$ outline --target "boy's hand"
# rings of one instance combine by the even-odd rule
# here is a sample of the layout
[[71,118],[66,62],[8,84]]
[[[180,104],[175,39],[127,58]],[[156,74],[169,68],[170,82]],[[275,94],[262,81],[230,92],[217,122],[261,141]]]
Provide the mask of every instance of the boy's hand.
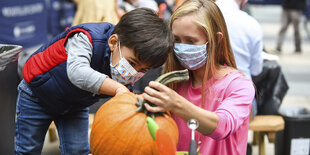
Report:
[[115,92],[115,96],[121,94],[128,92],[130,92],[128,88],[124,86],[122,87],[117,88]]
[[121,94],[127,92],[129,92],[129,89],[127,87],[120,83],[110,78],[106,78],[103,82],[99,90],[99,93],[102,94],[113,96]]

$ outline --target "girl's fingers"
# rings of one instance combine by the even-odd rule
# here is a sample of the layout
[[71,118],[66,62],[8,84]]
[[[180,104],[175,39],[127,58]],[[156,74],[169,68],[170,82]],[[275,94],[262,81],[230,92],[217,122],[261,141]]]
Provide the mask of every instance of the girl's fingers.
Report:
[[152,81],[152,82],[149,83],[149,87],[148,85],[144,90],[145,94],[144,92],[143,95],[144,99],[156,105],[156,108],[150,106],[148,110],[152,110],[155,112],[162,112],[169,111],[173,106],[173,102],[171,99],[173,98],[171,98],[173,94],[173,90],[172,90],[168,87],[157,82]]
[[146,88],[145,86],[144,92],[148,94],[148,95],[153,97],[160,98],[162,97],[162,93],[160,91],[156,90],[156,87],[155,89],[148,86]]
[[149,81],[149,87],[153,88],[161,92],[164,92],[169,90],[170,88],[160,83],[155,81],[151,81],[150,83]]
[[143,93],[143,95],[144,99],[145,99],[150,102],[158,106],[162,106],[163,105],[161,100],[159,98],[153,97],[147,94],[148,93]]
[[146,103],[144,104],[146,108],[149,112],[165,112],[165,109],[161,107],[155,106],[153,107]]

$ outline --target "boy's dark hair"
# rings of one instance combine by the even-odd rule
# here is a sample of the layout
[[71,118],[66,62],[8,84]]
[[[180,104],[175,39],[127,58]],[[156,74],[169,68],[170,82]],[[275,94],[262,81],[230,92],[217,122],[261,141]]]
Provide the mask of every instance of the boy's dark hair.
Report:
[[148,65],[149,67],[154,68],[158,67],[165,63],[169,53],[173,50],[173,36],[167,24],[163,19],[159,18],[155,12],[150,9],[144,8],[139,8],[129,12],[122,16],[118,24],[115,26],[114,33],[118,35],[121,45],[133,49],[135,52],[135,56],[137,56],[140,61]]

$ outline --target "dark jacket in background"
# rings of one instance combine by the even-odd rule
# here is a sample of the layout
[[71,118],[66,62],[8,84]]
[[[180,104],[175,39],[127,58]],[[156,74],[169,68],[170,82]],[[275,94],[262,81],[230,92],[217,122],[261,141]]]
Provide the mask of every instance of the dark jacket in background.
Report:
[[282,5],[282,6],[284,9],[295,10],[305,10],[306,8],[306,0],[283,0]]

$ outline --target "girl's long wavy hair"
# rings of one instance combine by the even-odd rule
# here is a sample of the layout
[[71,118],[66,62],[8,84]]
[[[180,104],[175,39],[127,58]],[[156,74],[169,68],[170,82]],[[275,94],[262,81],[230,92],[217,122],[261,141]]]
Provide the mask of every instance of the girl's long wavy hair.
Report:
[[[175,20],[184,16],[192,16],[193,21],[201,27],[208,39],[207,54],[208,55],[206,64],[205,65],[205,70],[202,88],[202,106],[205,99],[206,86],[207,80],[216,75],[220,75],[219,71],[221,67],[225,65],[230,67],[236,69],[236,65],[233,53],[231,48],[227,29],[225,21],[223,16],[220,10],[217,5],[213,2],[208,0],[187,0],[177,9],[175,11],[171,17],[170,22],[170,28],[172,28],[172,25]],[[163,72],[164,73],[176,70],[184,69],[180,64],[174,53],[170,53],[170,54],[164,67]],[[170,84],[169,87],[175,90],[177,85],[175,84]],[[217,35],[218,32],[222,32],[223,36],[222,38]]]

